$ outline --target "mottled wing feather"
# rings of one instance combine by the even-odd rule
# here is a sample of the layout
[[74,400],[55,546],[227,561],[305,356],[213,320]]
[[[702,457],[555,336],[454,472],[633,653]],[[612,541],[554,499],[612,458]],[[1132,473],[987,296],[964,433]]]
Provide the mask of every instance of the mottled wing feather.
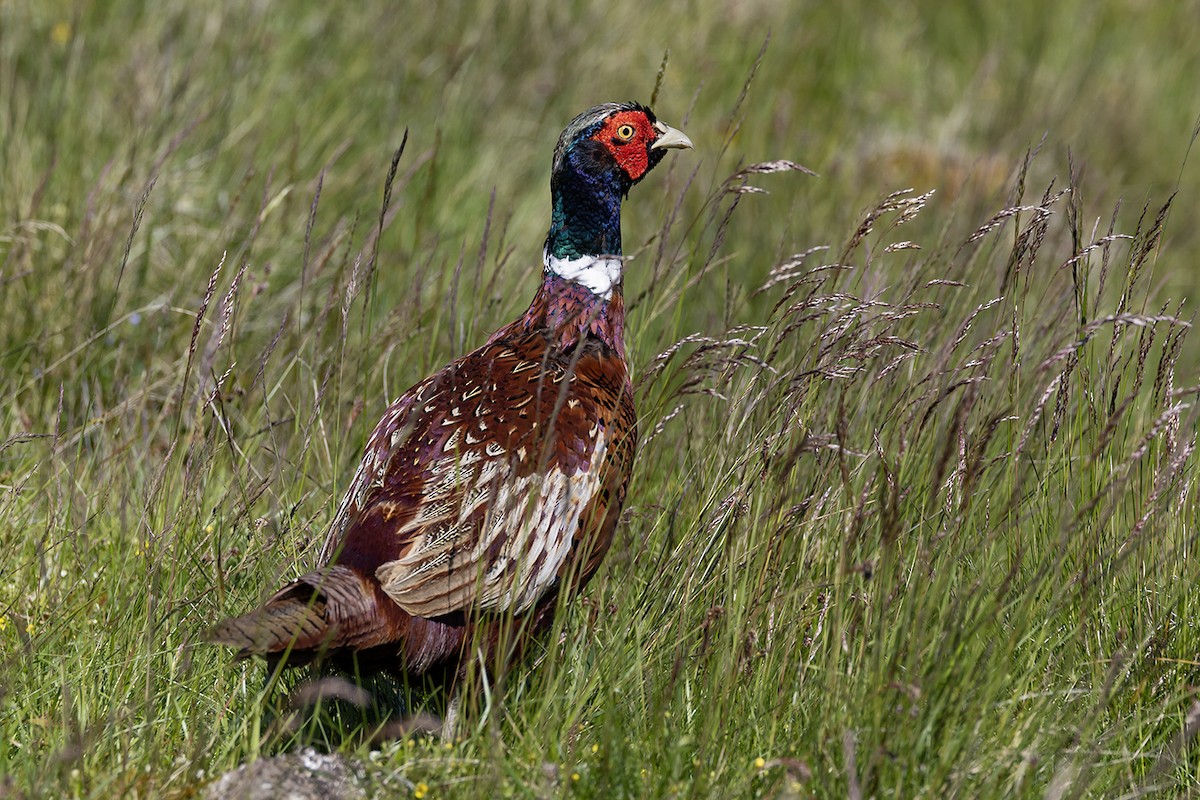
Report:
[[436,617],[466,608],[524,612],[555,583],[572,545],[584,511],[597,492],[605,447],[602,433],[592,454],[594,465],[570,475],[556,465],[542,472],[519,476],[500,457],[474,470],[460,467],[457,477],[462,483],[460,512],[443,521],[427,525],[418,514],[409,524],[423,529],[404,556],[381,566],[376,574],[384,589],[405,611],[417,616]]
[[398,442],[408,438],[406,428],[418,421],[419,417],[411,413],[412,405],[429,384],[432,378],[416,385],[390,405],[369,439],[364,456],[327,530],[319,561],[322,565],[335,561],[345,547],[347,533],[370,503],[372,495],[380,488],[393,446],[393,438]]
[[[573,361],[547,356],[543,337],[527,336],[509,339],[500,336],[414,388],[392,406],[371,437],[364,460],[336,517],[325,546],[326,558],[375,574],[388,596],[407,614],[436,619],[471,609],[524,612],[548,594],[582,546],[587,576],[597,567],[617,522],[610,506],[621,502],[633,455],[632,401],[623,362],[587,351]],[[610,447],[619,458],[609,463]]]
[[586,510],[576,533],[575,551],[578,555],[578,586],[586,583],[599,567],[611,544],[624,502],[636,452],[637,440],[636,414],[631,391],[617,393],[621,401],[612,424],[615,434],[612,444],[607,448],[607,456],[602,464],[599,490]]

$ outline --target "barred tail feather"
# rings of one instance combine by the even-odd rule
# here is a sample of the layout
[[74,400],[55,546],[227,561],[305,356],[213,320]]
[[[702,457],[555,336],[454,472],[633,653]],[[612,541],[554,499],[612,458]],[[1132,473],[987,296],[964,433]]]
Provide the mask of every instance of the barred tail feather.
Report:
[[237,649],[239,658],[278,652],[291,647],[296,650],[308,649],[322,638],[321,634],[327,627],[323,612],[317,605],[296,597],[286,597],[282,599],[273,599],[261,608],[244,615],[223,620],[207,632],[205,637],[209,642]]
[[268,600],[264,606],[247,614],[223,620],[207,632],[205,638],[210,642],[238,649],[237,659],[258,655],[271,657],[289,650],[298,655],[316,655],[319,651],[344,647],[363,648],[385,643],[397,637],[387,624],[390,616],[379,605],[380,594],[373,582],[346,566],[334,565],[304,576],[285,587]]

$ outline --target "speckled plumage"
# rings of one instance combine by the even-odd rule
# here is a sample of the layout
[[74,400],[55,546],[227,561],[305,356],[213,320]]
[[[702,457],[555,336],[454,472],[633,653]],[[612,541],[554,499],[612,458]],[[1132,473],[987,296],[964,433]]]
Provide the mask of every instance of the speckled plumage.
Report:
[[[474,626],[485,626],[484,641],[505,613],[529,620],[533,629],[548,619],[562,585],[581,588],[596,571],[612,541],[629,480],[637,439],[636,418],[624,347],[624,309],[619,280],[621,198],[660,160],[666,148],[692,145],[638,104],[605,104],[576,117],[560,137],[552,174],[552,218],[544,280],[526,314],[492,334],[485,344],[412,387],[389,407],[368,441],[364,458],[329,528],[317,568],[277,592],[260,609],[218,624],[210,640],[237,648],[241,655],[258,654],[300,662],[324,655],[364,654],[384,667],[419,675],[435,666],[455,668]],[[617,276],[609,291],[597,294],[593,283],[555,273],[551,256],[574,258],[585,274],[590,258],[606,257]]]

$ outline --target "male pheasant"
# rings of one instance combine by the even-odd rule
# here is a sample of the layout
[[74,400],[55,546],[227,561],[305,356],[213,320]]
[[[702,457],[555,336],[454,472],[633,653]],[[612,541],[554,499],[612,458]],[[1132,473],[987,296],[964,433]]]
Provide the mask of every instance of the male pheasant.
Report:
[[317,568],[281,589],[256,611],[220,622],[208,635],[211,641],[237,648],[241,657],[257,654],[296,665],[316,658],[352,656],[377,667],[417,676],[436,668],[457,671],[476,633],[484,643],[494,643],[506,613],[533,631],[548,622],[562,588],[579,589],[592,577],[611,544],[630,476],[637,438],[634,401],[625,358],[620,209],[629,189],[661,161],[667,149],[693,147],[686,135],[658,121],[651,110],[635,102],[592,107],[569,123],[555,148],[551,179],[552,210],[541,285],[525,314],[492,334],[485,344],[412,387],[389,407],[369,439],[364,457],[328,530]]

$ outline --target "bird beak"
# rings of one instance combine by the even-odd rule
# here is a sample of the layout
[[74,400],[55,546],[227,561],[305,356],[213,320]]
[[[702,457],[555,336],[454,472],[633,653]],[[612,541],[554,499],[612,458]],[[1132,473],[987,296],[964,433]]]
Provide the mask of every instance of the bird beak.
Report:
[[660,134],[651,146],[650,150],[665,149],[694,149],[693,143],[683,132],[666,125],[660,121],[656,121],[654,125],[655,129]]

